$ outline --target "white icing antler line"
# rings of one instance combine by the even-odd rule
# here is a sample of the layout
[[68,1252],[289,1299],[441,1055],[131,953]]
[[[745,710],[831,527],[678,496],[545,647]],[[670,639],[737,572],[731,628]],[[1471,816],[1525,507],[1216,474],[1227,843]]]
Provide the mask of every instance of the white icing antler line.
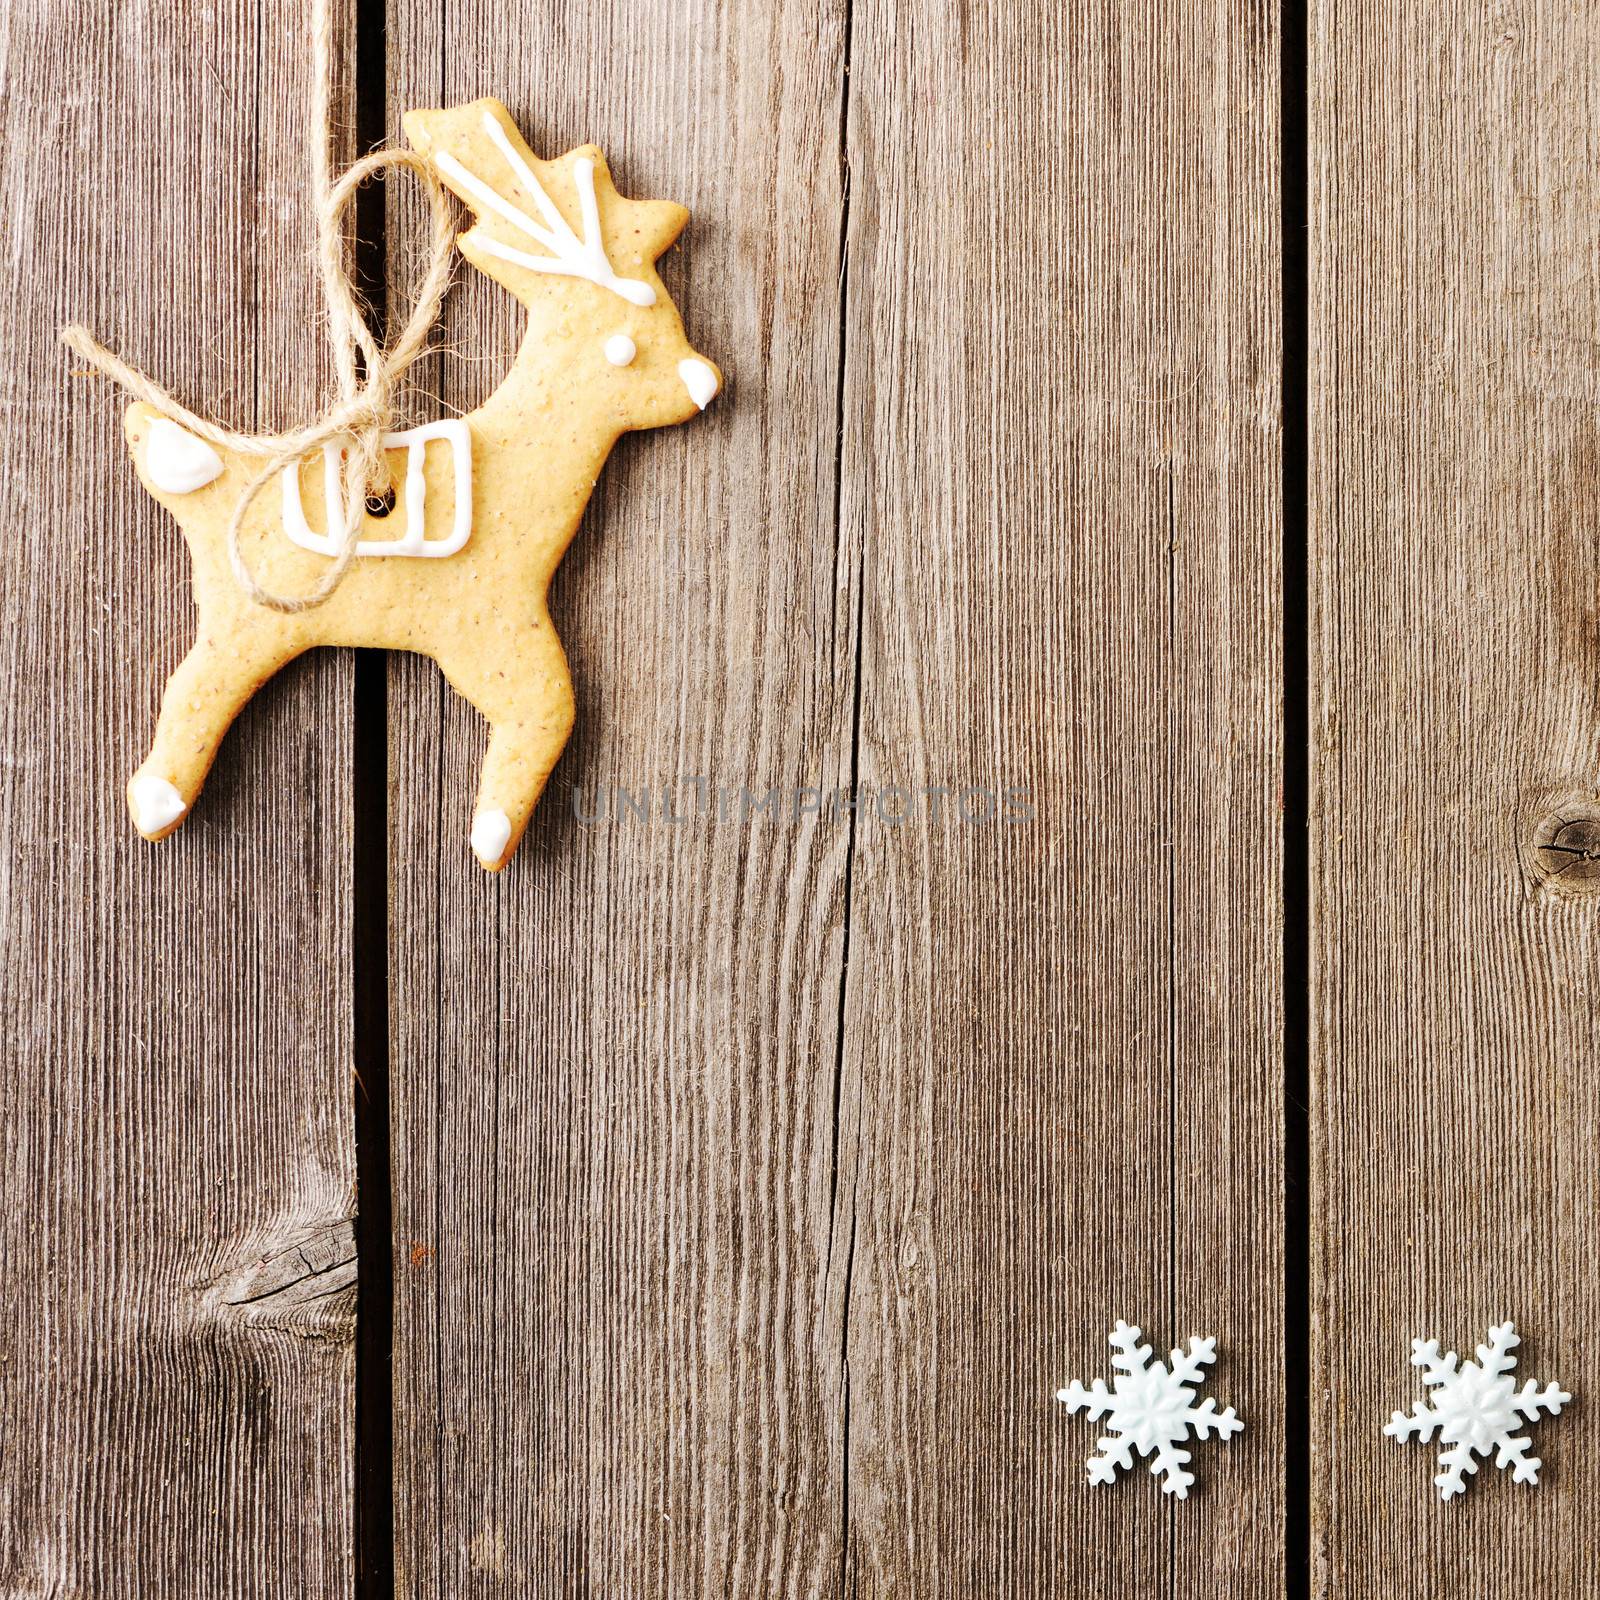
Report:
[[535,256],[483,235],[477,242],[487,253],[538,272],[586,279],[639,307],[652,305],[656,298],[654,288],[645,282],[617,277],[606,256],[594,183],[594,161],[581,157],[574,160],[573,171],[585,236],[580,242],[529,166],[514,149],[495,116],[485,112],[482,125],[509,166],[526,187],[544,220],[542,224],[498,193],[447,151],[436,154],[437,165],[483,206],[497,214],[551,253],[547,256]]

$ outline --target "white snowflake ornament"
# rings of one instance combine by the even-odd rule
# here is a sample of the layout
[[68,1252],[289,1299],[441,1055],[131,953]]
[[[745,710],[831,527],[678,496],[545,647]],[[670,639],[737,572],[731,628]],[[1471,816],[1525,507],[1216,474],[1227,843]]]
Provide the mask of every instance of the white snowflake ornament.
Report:
[[1191,1338],[1189,1350],[1173,1349],[1169,1367],[1158,1360],[1151,1365],[1152,1347],[1140,1344],[1141,1330],[1119,1320],[1108,1341],[1116,1352],[1111,1363],[1118,1371],[1111,1390],[1098,1378],[1088,1390],[1076,1379],[1056,1394],[1072,1414],[1085,1409],[1091,1422],[1106,1414],[1111,1435],[1097,1440],[1098,1454],[1087,1461],[1089,1482],[1098,1484],[1114,1482],[1117,1467],[1132,1470],[1134,1450],[1154,1458],[1149,1470],[1162,1477],[1162,1491],[1185,1500],[1195,1475],[1184,1470],[1190,1452],[1176,1448],[1192,1431],[1203,1441],[1214,1431],[1224,1440],[1243,1429],[1232,1407],[1218,1414],[1214,1399],[1193,1406],[1194,1391],[1207,1365],[1215,1361],[1215,1338]]
[[1509,1375],[1517,1363],[1510,1353],[1520,1342],[1511,1320],[1489,1329],[1489,1344],[1476,1347],[1477,1360],[1461,1364],[1454,1350],[1441,1357],[1437,1340],[1413,1339],[1411,1365],[1423,1369],[1423,1382],[1434,1390],[1432,1407],[1418,1400],[1410,1416],[1397,1410],[1382,1432],[1403,1442],[1415,1436],[1427,1443],[1437,1430],[1440,1442],[1448,1447],[1438,1457],[1443,1470],[1433,1479],[1444,1501],[1465,1490],[1465,1476],[1479,1470],[1474,1455],[1486,1456],[1497,1447],[1496,1466],[1511,1469],[1514,1482],[1537,1483],[1541,1460],[1526,1454],[1531,1440],[1513,1433],[1524,1421],[1538,1421],[1542,1410],[1556,1415],[1572,1398],[1552,1381],[1542,1392],[1531,1379],[1518,1391]]

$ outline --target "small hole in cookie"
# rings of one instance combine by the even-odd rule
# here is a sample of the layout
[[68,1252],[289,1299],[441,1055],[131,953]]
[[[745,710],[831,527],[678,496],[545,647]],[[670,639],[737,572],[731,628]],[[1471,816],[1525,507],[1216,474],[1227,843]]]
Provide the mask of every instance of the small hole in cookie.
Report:
[[381,496],[369,494],[365,501],[366,514],[376,519],[385,518],[392,512],[396,503],[396,494],[392,484]]

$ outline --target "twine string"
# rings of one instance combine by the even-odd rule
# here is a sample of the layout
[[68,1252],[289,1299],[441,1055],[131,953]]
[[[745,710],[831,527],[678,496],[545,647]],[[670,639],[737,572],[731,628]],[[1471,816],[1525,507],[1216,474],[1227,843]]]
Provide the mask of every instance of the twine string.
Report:
[[[140,369],[129,364],[75,323],[60,330],[63,343],[122,388],[218,448],[268,460],[246,484],[233,508],[227,531],[227,554],[236,582],[251,601],[287,615],[308,611],[324,603],[340,585],[355,557],[369,486],[389,484],[383,441],[392,421],[395,392],[408,369],[424,350],[449,283],[455,231],[446,193],[428,162],[411,152],[391,148],[362,157],[334,183],[331,170],[331,90],[333,45],[328,0],[313,0],[314,79],[311,106],[313,184],[317,225],[317,258],[337,379],[337,396],[316,419],[289,431],[248,433],[227,428],[195,413]],[[428,266],[409,318],[391,346],[381,346],[371,331],[348,273],[344,218],[356,192],[367,179],[387,170],[409,171],[421,180],[430,200],[431,224]],[[240,541],[246,515],[264,486],[286,468],[298,466],[328,446],[334,446],[331,459],[343,512],[337,557],[315,586],[303,595],[283,595],[262,585],[244,557]]]

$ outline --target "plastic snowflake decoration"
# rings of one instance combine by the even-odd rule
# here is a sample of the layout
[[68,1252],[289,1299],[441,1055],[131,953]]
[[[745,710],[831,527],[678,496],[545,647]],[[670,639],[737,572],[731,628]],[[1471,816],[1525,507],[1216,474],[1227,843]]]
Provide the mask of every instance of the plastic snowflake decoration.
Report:
[[1444,1501],[1465,1490],[1465,1476],[1479,1470],[1474,1454],[1486,1456],[1497,1446],[1496,1467],[1511,1468],[1514,1482],[1537,1483],[1541,1460],[1526,1454],[1531,1440],[1513,1433],[1525,1421],[1538,1421],[1542,1410],[1556,1415],[1572,1397],[1552,1382],[1541,1392],[1531,1379],[1518,1392],[1510,1375],[1517,1362],[1509,1353],[1520,1343],[1512,1321],[1489,1328],[1489,1344],[1476,1347],[1477,1359],[1458,1366],[1458,1355],[1452,1351],[1441,1357],[1437,1340],[1413,1339],[1411,1365],[1423,1369],[1423,1382],[1434,1390],[1432,1407],[1418,1400],[1410,1417],[1397,1409],[1382,1432],[1403,1442],[1415,1436],[1427,1443],[1437,1431],[1440,1442],[1448,1447],[1439,1456],[1443,1470],[1433,1479]]
[[1189,1350],[1173,1349],[1169,1367],[1158,1360],[1151,1364],[1152,1347],[1138,1343],[1142,1331],[1119,1320],[1108,1342],[1118,1353],[1111,1360],[1118,1372],[1111,1391],[1100,1378],[1088,1390],[1076,1379],[1056,1394],[1072,1414],[1085,1409],[1091,1422],[1107,1414],[1111,1436],[1097,1441],[1098,1454],[1087,1459],[1088,1478],[1093,1485],[1113,1482],[1118,1468],[1132,1470],[1134,1450],[1154,1458],[1149,1469],[1162,1477],[1162,1491],[1184,1500],[1195,1477],[1183,1469],[1190,1452],[1175,1447],[1186,1440],[1191,1430],[1203,1441],[1214,1431],[1224,1440],[1243,1429],[1232,1407],[1218,1414],[1214,1399],[1193,1406],[1194,1391],[1206,1366],[1215,1361],[1215,1338],[1191,1338]]

